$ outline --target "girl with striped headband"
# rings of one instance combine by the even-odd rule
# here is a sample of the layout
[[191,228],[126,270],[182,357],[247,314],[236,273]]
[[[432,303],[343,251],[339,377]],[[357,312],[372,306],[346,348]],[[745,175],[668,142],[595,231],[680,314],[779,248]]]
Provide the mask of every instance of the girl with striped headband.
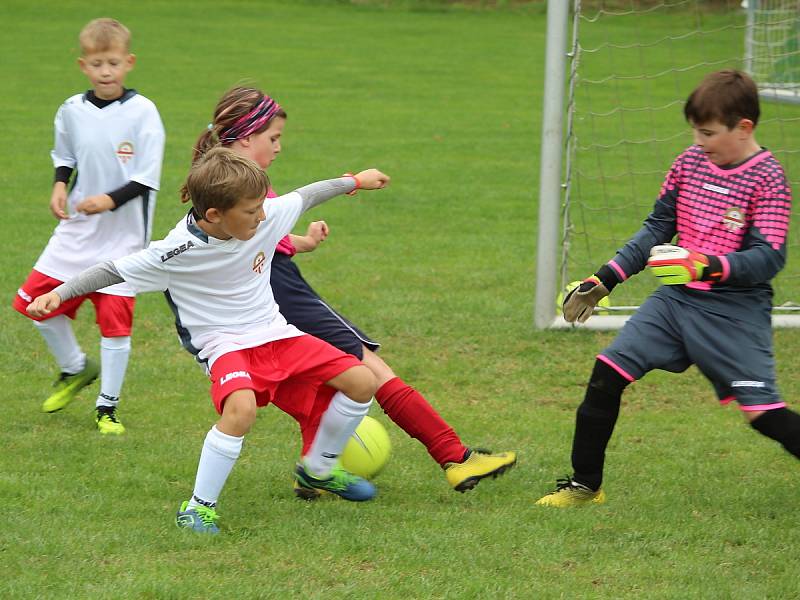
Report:
[[[296,253],[314,251],[330,232],[325,221],[316,221],[309,225],[306,235],[290,235],[281,240],[271,263],[271,284],[275,299],[288,322],[299,328],[360,359],[375,374],[379,388],[374,397],[392,421],[423,444],[433,459],[444,469],[447,481],[456,490],[462,492],[473,488],[481,478],[501,474],[516,463],[515,452],[496,453],[466,447],[452,428],[417,390],[407,384],[376,354],[379,345],[346,318],[329,306],[305,280],[292,258]],[[223,95],[215,108],[213,121],[198,140],[194,150],[195,161],[210,148],[221,144],[252,160],[266,170],[281,150],[280,140],[288,116],[279,104],[258,89],[245,87],[234,87]],[[303,441],[303,455],[308,451],[326,406],[299,407],[285,404],[278,397],[273,403],[299,421]],[[307,499],[315,499],[320,492],[295,485],[297,496]],[[270,189],[268,198],[277,195]]]

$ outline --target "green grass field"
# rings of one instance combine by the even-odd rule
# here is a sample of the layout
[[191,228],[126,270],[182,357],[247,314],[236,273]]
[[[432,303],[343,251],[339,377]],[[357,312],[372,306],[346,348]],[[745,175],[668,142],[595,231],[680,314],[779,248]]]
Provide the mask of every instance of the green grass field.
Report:
[[[626,392],[620,421],[608,452],[607,506],[571,511],[543,510],[532,503],[568,470],[573,418],[596,354],[613,338],[611,333],[534,331],[532,320],[545,15],[541,7],[439,10],[429,1],[394,10],[374,3],[155,1],[29,3],[11,0],[0,5],[4,130],[0,183],[4,213],[0,283],[7,312],[0,333],[0,384],[4,423],[0,456],[0,598],[737,598],[794,598],[798,596],[798,463],[776,445],[750,431],[734,408],[718,409],[710,386],[693,370],[681,376],[653,373]],[[32,326],[8,306],[55,226],[47,208],[52,178],[52,120],[59,103],[87,85],[76,65],[78,31],[89,19],[110,14],[131,27],[138,63],[128,82],[159,105],[168,137],[154,236],[163,236],[186,210],[176,199],[193,144],[223,90],[244,79],[268,90],[290,113],[281,156],[269,173],[278,191],[370,165],[394,176],[390,190],[332,201],[305,216],[328,221],[332,235],[319,251],[297,259],[306,276],[322,295],[384,344],[382,356],[450,420],[467,444],[519,451],[519,467],[465,495],[454,493],[422,447],[391,424],[376,406],[371,413],[387,426],[395,449],[390,464],[377,480],[381,495],[363,506],[334,500],[303,504],[291,493],[291,470],[300,446],[295,423],[273,408],[263,409],[220,501],[223,534],[210,540],[175,529],[173,512],[190,493],[202,441],[215,416],[203,375],[176,341],[168,309],[160,295],[143,295],[137,302],[134,348],[120,411],[128,432],[120,439],[103,439],[93,428],[94,385],[60,414],[38,412],[57,370]],[[800,391],[800,332],[777,331],[776,350],[782,391],[792,404]],[[91,357],[100,355],[92,310],[86,307],[75,324],[79,339]]]

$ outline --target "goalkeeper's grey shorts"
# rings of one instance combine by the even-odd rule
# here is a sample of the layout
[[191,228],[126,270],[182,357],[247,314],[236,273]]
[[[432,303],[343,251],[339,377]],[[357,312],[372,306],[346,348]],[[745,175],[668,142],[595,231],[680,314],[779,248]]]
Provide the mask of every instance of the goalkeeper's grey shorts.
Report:
[[664,286],[655,291],[626,323],[612,344],[601,352],[597,358],[606,363],[630,381],[641,379],[650,370],[659,369],[680,374],[693,364],[710,380],[721,403],[726,404],[735,399],[743,411],[771,410],[785,406],[779,395],[776,385],[771,323],[769,311],[754,310],[749,316],[752,320],[744,321],[705,310],[699,307],[677,301],[668,295]]

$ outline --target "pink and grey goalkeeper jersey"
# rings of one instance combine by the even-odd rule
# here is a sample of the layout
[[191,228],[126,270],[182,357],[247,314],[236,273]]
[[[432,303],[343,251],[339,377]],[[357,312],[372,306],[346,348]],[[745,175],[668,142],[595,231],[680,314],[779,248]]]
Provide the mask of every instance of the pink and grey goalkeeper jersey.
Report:
[[654,208],[639,231],[618,252],[609,264],[622,281],[645,268],[651,247],[670,242],[677,235],[676,244],[704,254],[719,256],[723,267],[723,278],[719,283],[695,282],[686,286],[697,290],[730,291],[743,292],[761,290],[771,292],[770,281],[785,264],[787,252],[786,244],[791,210],[791,191],[780,163],[768,150],[764,149],[741,164],[730,168],[722,168],[711,163],[699,147],[691,146],[677,157],[666,177]]

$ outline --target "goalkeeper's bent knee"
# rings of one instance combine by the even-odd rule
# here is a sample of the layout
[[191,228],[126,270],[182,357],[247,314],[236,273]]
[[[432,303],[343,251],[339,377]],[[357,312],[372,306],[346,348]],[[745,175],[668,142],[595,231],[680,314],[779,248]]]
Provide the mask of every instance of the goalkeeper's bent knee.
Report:
[[796,457],[800,459],[800,414],[794,412],[786,408],[780,408],[767,411],[751,422],[750,425],[760,433],[780,443],[785,449]]
[[596,409],[618,411],[623,391],[630,382],[605,362],[598,359],[595,363],[589,382],[583,404]]

